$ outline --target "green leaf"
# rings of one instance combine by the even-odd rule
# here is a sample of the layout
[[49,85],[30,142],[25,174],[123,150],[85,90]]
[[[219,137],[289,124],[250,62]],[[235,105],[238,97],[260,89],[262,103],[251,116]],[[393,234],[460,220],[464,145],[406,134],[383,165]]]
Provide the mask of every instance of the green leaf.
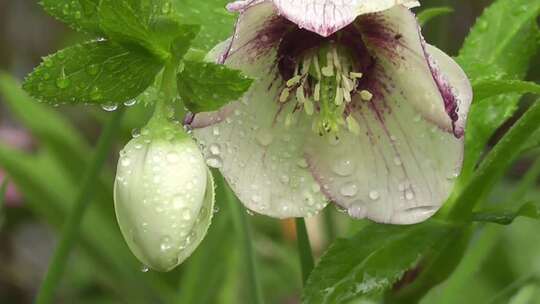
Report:
[[451,7],[436,7],[434,8],[429,8],[424,10],[419,13],[418,12],[417,18],[419,23],[422,27],[430,21],[437,17],[444,15],[446,15],[454,12],[454,9]]
[[504,225],[508,225],[512,224],[514,220],[518,217],[525,217],[533,219],[540,219],[540,201],[536,202],[527,202],[522,205],[516,210],[486,210],[473,213],[473,221],[482,222],[487,222],[499,224]]
[[233,34],[235,18],[235,15],[228,12],[225,8],[229,0],[172,0],[177,13],[183,20],[188,20],[192,23],[200,24],[202,27],[200,35],[193,41],[193,47],[207,51],[219,43],[225,40]]
[[465,220],[469,219],[474,208],[485,199],[486,195],[492,190],[494,185],[498,182],[512,163],[521,153],[522,149],[529,141],[536,131],[540,131],[540,126],[538,123],[540,120],[540,102],[535,102],[527,111],[512,127],[497,144],[480,165],[473,177],[459,194],[452,207],[451,213],[451,217],[456,220]]
[[533,82],[522,81],[518,80],[484,80],[473,84],[475,99],[476,102],[492,97],[499,95],[511,93],[518,93],[523,94],[528,93],[532,93],[540,95],[540,85]]
[[252,80],[243,75],[240,71],[230,69],[225,66],[206,62],[185,61],[184,70],[177,76],[179,94],[190,111],[197,113],[217,110],[228,103],[237,100],[248,90],[252,83]]
[[360,297],[372,297],[388,289],[403,276],[406,271],[416,266],[425,253],[438,247],[438,242],[445,239],[451,234],[460,231],[459,227],[431,220],[420,224],[409,226],[395,226],[371,223],[350,239],[338,239],[323,256],[308,280],[303,296],[303,303],[310,304],[344,304]]
[[[540,12],[540,2],[527,0],[498,0],[488,8],[478,20],[467,38],[458,58],[466,72],[473,82],[482,79],[492,77],[500,79],[502,75],[511,79],[523,79],[528,71],[532,56],[537,53],[539,47],[538,40],[540,36],[536,22],[536,19]],[[488,141],[498,127],[515,113],[521,95],[515,93],[492,98],[482,103],[473,103],[469,116],[466,139],[465,176],[469,177]],[[478,69],[478,62],[482,62],[483,68]],[[486,70],[491,74],[485,74]]]
[[198,26],[182,24],[176,20],[172,14],[172,5],[169,0],[159,0],[155,1],[145,0],[102,0],[99,8],[100,24],[107,36],[116,42],[118,42],[130,48],[144,48],[163,60],[167,60],[171,55],[172,47],[182,46],[180,57],[186,52],[192,39],[194,39],[199,30]]
[[91,103],[104,105],[124,102],[136,97],[154,82],[155,77],[162,67],[162,63],[147,53],[129,50],[108,41],[94,41],[87,43],[81,44],[67,48],[44,59],[43,63],[28,76],[22,87],[34,97],[53,104],[64,103]]
[[88,32],[93,34],[102,35],[102,32],[99,26],[98,9],[99,0],[42,0],[40,3],[48,14],[67,24],[71,27],[77,30]]

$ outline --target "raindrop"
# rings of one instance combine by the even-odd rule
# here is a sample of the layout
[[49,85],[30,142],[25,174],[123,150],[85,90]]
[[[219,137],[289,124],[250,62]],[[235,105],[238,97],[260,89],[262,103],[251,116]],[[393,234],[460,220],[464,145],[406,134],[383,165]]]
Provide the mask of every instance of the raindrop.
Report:
[[350,183],[348,184],[347,184],[340,189],[340,193],[344,196],[348,197],[352,197],[356,195],[358,192],[358,186],[354,183]]
[[186,208],[182,213],[182,218],[187,221],[188,219],[189,221],[192,217],[191,212],[190,210]]
[[145,273],[149,272],[150,269],[149,266],[146,265],[142,265],[141,268],[141,272]]
[[208,157],[206,161],[208,166],[215,168],[220,168],[223,166],[223,162],[221,158],[217,156],[212,156],[214,157]]
[[410,201],[413,200],[415,196],[412,190],[408,189],[409,190],[406,190],[405,194],[405,198]]
[[131,162],[131,159],[128,157],[123,157],[121,160],[121,164],[123,167],[127,167],[130,166]]
[[130,107],[136,104],[137,102],[137,100],[135,99],[131,99],[124,102],[124,104],[125,106]]
[[98,74],[100,69],[98,65],[94,64],[93,65],[89,65],[87,68],[87,72],[88,74],[93,76]]
[[167,251],[171,249],[172,247],[171,243],[171,239],[167,236],[166,237],[165,236],[161,242],[161,245],[158,247],[162,250],[160,251]]
[[215,155],[219,155],[221,153],[221,149],[219,145],[217,144],[213,144],[209,146],[209,150],[211,154]]
[[64,77],[61,77],[56,80],[56,84],[58,88],[62,89],[66,89],[70,84],[70,80]]
[[355,169],[355,165],[354,162],[348,159],[342,159],[344,160],[339,160],[335,163],[334,164],[333,168],[333,172],[341,176],[348,176],[352,175]]
[[140,133],[140,129],[136,128],[134,129],[132,129],[131,134],[133,138],[136,138],[140,136],[141,135]]
[[100,107],[102,107],[102,109],[108,112],[111,112],[117,110],[118,106],[117,104],[104,104]]
[[374,201],[378,200],[380,197],[380,195],[378,191],[372,190],[374,191],[370,191],[369,196],[370,199]]
[[169,2],[165,2],[163,5],[162,9],[162,13],[164,14],[168,14],[170,12],[171,8],[171,3]]
[[307,161],[303,158],[301,159],[299,159],[297,163],[297,164],[300,168],[304,168],[304,169],[308,167],[308,165]]
[[102,96],[98,87],[93,87],[90,93],[90,99],[93,101],[101,100]]
[[273,135],[269,130],[265,129],[261,129],[257,134],[256,136],[257,140],[260,145],[265,147],[270,145],[272,143],[273,139]]
[[401,166],[403,164],[401,158],[396,156],[394,159],[394,164],[397,166]]

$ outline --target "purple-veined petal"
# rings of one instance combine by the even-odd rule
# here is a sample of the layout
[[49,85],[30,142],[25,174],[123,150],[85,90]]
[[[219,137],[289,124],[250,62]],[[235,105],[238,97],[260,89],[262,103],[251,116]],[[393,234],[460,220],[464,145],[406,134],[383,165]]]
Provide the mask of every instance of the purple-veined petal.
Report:
[[289,108],[281,108],[278,97],[283,87],[282,81],[278,79],[275,65],[277,44],[274,40],[284,32],[283,19],[278,17],[274,6],[270,3],[258,3],[241,12],[234,37],[223,52],[223,46],[218,46],[213,53],[216,58],[222,57],[228,66],[239,69],[258,80],[240,101],[235,102],[214,113],[200,113],[194,116],[192,124],[194,135],[202,146],[209,165],[218,167],[236,194],[245,206],[255,212],[278,218],[301,217],[313,215],[326,206],[327,202],[318,185],[308,169],[304,156],[303,146],[306,133],[311,133],[311,123],[304,118],[299,118],[287,128],[284,121],[285,114],[293,111]]
[[461,68],[448,56],[441,51],[424,43],[413,15],[404,7],[397,7],[387,11],[362,17],[358,25],[372,54],[376,59],[376,64],[362,85],[375,95],[370,102],[357,102],[351,110],[362,131],[357,135],[345,130],[340,132],[338,141],[311,137],[305,153],[311,170],[329,199],[346,208],[350,215],[359,218],[368,218],[378,222],[398,224],[411,224],[423,221],[433,215],[446,200],[461,169],[464,149],[463,142],[463,131],[472,96],[470,84]]
[[282,37],[289,28],[290,24],[280,17],[275,7],[270,2],[256,1],[250,1],[250,6],[241,11],[235,26],[234,34],[229,40],[228,46],[226,47],[217,61],[221,63],[225,63],[233,67],[237,66],[242,68],[243,72],[252,77],[256,78],[266,76],[269,71],[273,68],[277,48]]
[[472,96],[470,86],[465,75],[453,60],[436,49],[425,44],[415,17],[408,9],[402,6],[398,6],[386,11],[364,16],[358,20],[358,26],[371,53],[377,60],[376,75],[369,88],[380,98],[392,90],[398,90],[405,101],[411,103],[424,118],[443,129],[453,133],[458,137],[463,137],[463,126]]
[[455,129],[456,133],[461,134],[464,132],[468,114],[473,97],[473,92],[471,84],[465,73],[459,65],[449,56],[439,49],[432,45],[426,44],[426,51],[430,60],[430,65],[433,75],[438,78],[440,85],[446,88],[455,94],[458,104],[457,115],[458,113],[458,119],[455,123]]
[[325,37],[334,33],[352,23],[358,16],[371,13],[383,11],[391,8],[397,5],[406,4],[410,7],[418,5],[418,1],[406,0],[272,0],[282,15],[296,24],[300,27],[317,33]]
[[454,181],[461,168],[463,152],[463,139],[459,139],[422,118],[414,107],[397,92],[385,96],[385,107],[380,107],[375,104],[362,106],[353,115],[358,122],[362,131],[357,135],[345,130],[339,134],[339,141],[331,143],[326,137],[320,138],[312,137],[306,149],[306,156],[311,169],[327,197],[347,210],[350,215],[357,218],[368,218],[377,222],[397,224],[410,224],[420,222],[432,216],[446,200],[453,186]]
[[[223,121],[201,129],[194,129],[194,134],[202,146],[209,165],[219,168],[234,191],[247,208],[259,213],[278,218],[301,217],[315,214],[326,206],[326,200],[308,169],[303,150],[306,134],[312,134],[310,123],[306,117],[299,115],[293,125],[286,127],[284,114],[277,114],[280,110],[277,100],[280,88],[269,88],[272,80],[266,79],[254,84],[252,88],[244,97],[242,101],[236,103],[232,114]],[[282,109],[282,113],[288,113],[293,109]]]

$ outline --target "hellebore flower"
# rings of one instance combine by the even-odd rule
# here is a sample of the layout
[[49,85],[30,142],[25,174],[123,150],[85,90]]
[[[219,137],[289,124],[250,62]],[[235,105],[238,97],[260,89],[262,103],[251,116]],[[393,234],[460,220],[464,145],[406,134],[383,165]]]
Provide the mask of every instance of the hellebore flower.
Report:
[[234,2],[227,7],[240,13],[233,37],[216,47],[210,54],[214,60],[240,70],[258,80],[243,98],[215,112],[196,114],[189,122],[197,139],[203,145],[208,164],[219,168],[242,202],[252,211],[280,218],[310,216],[321,210],[329,200],[346,209],[351,216],[387,223],[408,224],[420,222],[432,216],[447,198],[461,169],[464,149],[464,128],[472,94],[469,81],[459,66],[443,52],[424,42],[415,16],[408,8],[419,3],[405,0],[256,0]]
[[204,237],[210,224],[213,212],[214,196],[214,188],[212,176],[196,143],[177,125],[165,120],[154,119],[141,131],[140,135],[131,140],[123,150],[119,159],[114,191],[115,208],[118,222],[127,244],[136,257],[149,268],[160,271],[169,271],[189,257]]

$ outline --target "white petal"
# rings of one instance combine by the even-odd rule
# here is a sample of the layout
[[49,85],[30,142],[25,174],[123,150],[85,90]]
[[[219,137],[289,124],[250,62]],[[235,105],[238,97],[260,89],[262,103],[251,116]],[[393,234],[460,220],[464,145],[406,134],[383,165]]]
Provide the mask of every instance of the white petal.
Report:
[[[277,115],[279,110],[278,95],[283,81],[276,81],[275,61],[277,44],[271,44],[283,29],[273,27],[272,21],[279,18],[272,3],[258,3],[243,11],[238,21],[235,34],[222,58],[228,66],[239,69],[251,76],[259,78],[242,100],[231,104],[217,112],[197,114],[191,124],[195,136],[203,146],[209,164],[219,168],[236,194],[246,207],[256,212],[278,218],[301,217],[308,216],[316,213],[326,206],[327,202],[307,167],[302,150],[306,132],[311,133],[309,122],[297,120],[294,125],[286,129],[283,119],[293,109],[283,109],[281,115]],[[219,58],[219,45],[217,51],[212,52]],[[277,26],[284,23],[278,21]]]
[[334,202],[347,209],[351,217],[366,218],[379,222],[397,224],[410,224],[420,222],[432,216],[446,200],[453,186],[454,179],[461,168],[463,151],[463,140],[438,128],[422,118],[417,112],[398,92],[397,93],[386,97],[384,108],[381,104],[365,105],[354,114],[362,131],[358,136],[346,131],[341,131],[339,143],[330,146],[325,138],[313,138],[307,146],[306,155],[314,175],[321,184],[324,193]]
[[357,16],[386,10],[398,5],[403,4],[416,5],[418,1],[406,0],[273,0],[282,15],[296,24],[300,27],[317,33],[323,36],[328,36],[347,26],[355,20]]
[[271,80],[257,82],[241,101],[234,105],[234,113],[223,121],[205,128],[194,130],[194,135],[204,147],[203,151],[210,165],[218,167],[244,205],[255,212],[278,218],[301,217],[315,214],[326,206],[326,200],[307,167],[303,149],[306,133],[312,134],[309,121],[299,117],[289,128],[285,127],[284,116],[293,109],[283,109],[282,114],[276,116],[279,110],[277,99],[279,90],[275,88],[268,89]]
[[[415,16],[406,8],[399,6],[383,12],[362,17],[358,21],[358,25],[361,29],[365,41],[372,55],[376,57],[378,65],[377,86],[371,88],[378,96],[383,96],[390,90],[398,89],[406,101],[412,104],[423,117],[443,129],[453,133],[460,138],[463,134],[463,127],[470,102],[472,98],[470,85],[467,80],[465,75],[456,63],[450,58],[434,48],[424,44]],[[390,85],[386,87],[380,85],[382,81]],[[433,52],[433,56],[428,55]]]

